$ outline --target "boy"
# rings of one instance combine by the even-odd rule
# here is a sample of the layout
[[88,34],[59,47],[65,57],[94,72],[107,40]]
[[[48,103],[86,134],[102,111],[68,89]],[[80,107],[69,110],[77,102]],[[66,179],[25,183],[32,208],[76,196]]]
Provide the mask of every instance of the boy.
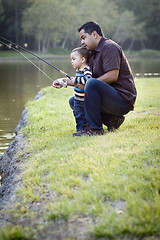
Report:
[[74,111],[73,111],[75,118],[76,122],[76,126],[77,132],[78,132],[84,129],[87,123],[86,121],[84,107],[84,100],[85,96],[84,89],[86,83],[89,78],[92,78],[92,74],[88,65],[90,57],[90,53],[89,52],[86,48],[82,47],[80,47],[73,50],[72,51],[70,58],[71,56],[71,61],[73,68],[76,68],[76,75],[74,81],[74,90],[75,94],[74,101]]
[[[71,104],[70,103],[71,108],[75,111],[73,111],[75,118],[76,122],[76,126],[77,132],[79,132],[83,130],[87,125],[86,118],[85,119],[84,101],[85,95],[84,91],[85,85],[88,79],[92,78],[92,74],[90,70],[90,67],[88,66],[90,58],[90,53],[87,49],[83,47],[79,47],[72,50],[70,57],[73,68],[76,68],[76,74],[75,78],[71,78],[71,80],[65,79],[67,78],[62,78],[58,79],[53,82],[53,87],[58,88],[70,86],[74,86],[74,90],[75,94],[74,99],[74,103],[73,108]],[[73,136],[76,136],[77,133],[74,133]]]

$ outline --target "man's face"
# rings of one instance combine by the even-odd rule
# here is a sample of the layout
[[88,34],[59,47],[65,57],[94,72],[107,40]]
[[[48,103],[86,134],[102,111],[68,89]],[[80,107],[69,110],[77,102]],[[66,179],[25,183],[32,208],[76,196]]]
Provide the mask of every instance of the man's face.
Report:
[[87,33],[82,29],[79,34],[80,34],[81,42],[82,45],[87,49],[92,51],[93,50],[94,50],[97,44],[95,37],[94,32],[90,33],[92,34],[90,35]]

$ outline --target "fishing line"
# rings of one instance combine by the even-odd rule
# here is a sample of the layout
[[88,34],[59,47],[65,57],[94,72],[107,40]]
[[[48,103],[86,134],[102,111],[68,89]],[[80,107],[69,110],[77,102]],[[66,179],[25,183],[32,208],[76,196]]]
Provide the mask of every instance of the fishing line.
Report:
[[1,36],[0,37],[0,38],[8,42],[13,44],[13,45],[17,46],[21,49],[29,53],[37,58],[41,60],[52,67],[53,68],[58,71],[62,74],[66,76],[67,78],[71,79],[71,77],[63,71],[59,69],[50,63],[39,56],[35,54],[27,49],[9,40]]
[[12,49],[18,52],[19,53],[25,58],[32,64],[41,72],[49,79],[53,82],[53,78],[52,80],[51,77],[47,75],[44,71],[35,64],[27,57],[21,52],[17,49],[12,47],[12,46],[7,44],[0,40],[1,43],[7,46],[7,47]]

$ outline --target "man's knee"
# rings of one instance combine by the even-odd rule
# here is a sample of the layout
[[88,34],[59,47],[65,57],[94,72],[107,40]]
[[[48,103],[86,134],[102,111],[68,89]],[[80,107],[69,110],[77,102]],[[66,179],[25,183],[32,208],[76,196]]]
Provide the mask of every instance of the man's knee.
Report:
[[105,86],[105,88],[109,87],[110,89],[110,86],[106,83],[97,79],[93,78],[92,78],[88,80],[87,81],[87,82],[85,86],[85,92],[92,90],[101,91]]
[[97,81],[99,81],[99,80],[92,78],[90,79],[88,79],[85,86],[85,91],[87,91],[89,89],[95,88],[96,84],[97,86]]

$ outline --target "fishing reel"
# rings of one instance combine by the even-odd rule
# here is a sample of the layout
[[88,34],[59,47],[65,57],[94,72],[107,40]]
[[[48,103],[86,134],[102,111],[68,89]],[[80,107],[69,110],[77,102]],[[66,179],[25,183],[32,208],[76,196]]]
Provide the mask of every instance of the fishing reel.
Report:
[[67,88],[67,79],[59,79],[58,81],[61,86],[65,88]]

